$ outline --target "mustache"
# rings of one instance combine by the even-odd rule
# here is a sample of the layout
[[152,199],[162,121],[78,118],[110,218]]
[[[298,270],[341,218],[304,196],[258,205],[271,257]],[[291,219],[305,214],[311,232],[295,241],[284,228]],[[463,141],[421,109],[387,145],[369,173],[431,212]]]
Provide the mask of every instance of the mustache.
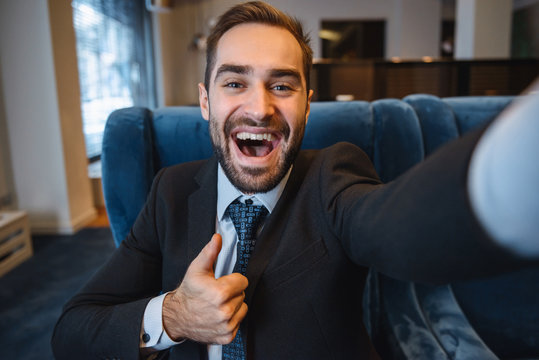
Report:
[[229,137],[232,131],[236,128],[241,126],[245,126],[263,128],[273,131],[278,132],[282,134],[284,139],[288,140],[291,131],[288,123],[281,118],[277,116],[273,116],[262,121],[257,121],[247,117],[241,116],[237,116],[235,117],[230,117],[225,121],[224,130],[226,137]]

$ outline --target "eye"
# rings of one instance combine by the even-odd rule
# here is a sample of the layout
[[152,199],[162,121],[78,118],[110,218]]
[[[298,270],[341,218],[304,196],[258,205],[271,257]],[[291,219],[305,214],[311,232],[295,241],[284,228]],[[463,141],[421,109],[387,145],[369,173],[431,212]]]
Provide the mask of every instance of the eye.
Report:
[[292,89],[292,88],[288,86],[283,84],[278,84],[280,85],[275,85],[273,88],[274,90],[282,92],[283,91],[291,91]]
[[238,82],[229,82],[225,84],[225,87],[230,88],[241,88],[244,86]]

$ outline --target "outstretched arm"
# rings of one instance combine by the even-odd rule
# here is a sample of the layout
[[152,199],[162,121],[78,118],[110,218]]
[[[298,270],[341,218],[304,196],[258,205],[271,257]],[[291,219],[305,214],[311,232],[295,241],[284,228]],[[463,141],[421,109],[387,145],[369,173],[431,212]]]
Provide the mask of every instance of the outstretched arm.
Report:
[[[471,133],[445,146],[391,183],[383,185],[374,185],[366,183],[365,179],[372,176],[362,159],[366,156],[355,149],[341,149],[328,156],[327,167],[323,166],[321,178],[328,180],[320,185],[325,191],[322,196],[328,217],[351,259],[357,263],[370,267],[398,279],[435,283],[442,283],[497,274],[537,263],[537,218],[538,200],[529,198],[525,202],[504,193],[506,186],[516,188],[523,173],[529,180],[527,193],[537,194],[537,149],[537,121],[532,111],[537,112],[537,95],[534,95],[531,114],[519,112],[515,117],[523,117],[519,122],[502,116],[487,130]],[[526,235],[519,238],[511,236],[507,242],[497,236],[488,226],[470,195],[468,181],[471,176],[470,165],[479,155],[484,142],[497,151],[487,153],[490,159],[496,156],[499,147],[504,148],[509,145],[495,135],[505,122],[515,133],[501,129],[502,133],[509,133],[513,156],[520,164],[511,164],[512,168],[504,168],[503,162],[495,164],[495,171],[507,171],[514,181],[509,184],[503,182],[496,185],[504,198],[508,199],[514,205],[503,205],[497,214],[503,218],[494,221],[501,227],[505,226],[506,207],[513,209],[518,202],[519,212],[529,212],[525,217],[515,216],[520,221],[526,221]],[[494,185],[492,177],[486,172],[481,180]],[[518,139],[525,139],[534,145],[525,145]],[[519,225],[514,228],[519,232],[523,232],[523,226]],[[523,253],[530,255],[529,259],[521,257]],[[483,189],[488,186],[483,183],[479,187]],[[519,166],[521,170],[515,170],[513,166]]]
[[518,99],[507,110],[503,112],[482,137],[475,150],[471,161],[468,184],[472,208],[486,230],[498,243],[519,255],[527,257],[539,257],[539,80],[530,94]]

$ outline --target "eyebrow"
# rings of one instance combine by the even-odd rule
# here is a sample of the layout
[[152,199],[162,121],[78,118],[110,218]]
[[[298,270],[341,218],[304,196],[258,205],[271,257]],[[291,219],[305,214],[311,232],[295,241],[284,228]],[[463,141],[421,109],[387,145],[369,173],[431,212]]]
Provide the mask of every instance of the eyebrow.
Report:
[[[215,80],[225,73],[234,73],[240,75],[251,74],[254,70],[252,66],[247,65],[243,65],[223,64],[218,68],[216,73]],[[270,78],[277,78],[290,77],[297,82],[301,83],[301,75],[299,71],[292,69],[273,69],[269,71]]]
[[293,78],[293,80],[299,82],[297,83],[301,83],[301,75],[297,70],[289,69],[275,69],[270,71],[270,76],[273,78],[278,78],[289,77]]
[[253,72],[253,68],[250,66],[245,65],[241,65],[223,64],[218,69],[216,73],[215,80],[217,80],[222,74],[227,73],[233,73],[241,75],[248,74]]

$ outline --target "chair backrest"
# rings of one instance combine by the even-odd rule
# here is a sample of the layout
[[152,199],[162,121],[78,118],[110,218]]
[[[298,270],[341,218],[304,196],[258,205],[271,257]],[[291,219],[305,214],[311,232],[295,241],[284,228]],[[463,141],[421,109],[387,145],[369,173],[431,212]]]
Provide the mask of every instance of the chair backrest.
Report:
[[[329,102],[313,103],[302,147],[312,149],[326,147],[340,141],[348,141],[361,147],[372,160],[382,180],[390,181],[427,156],[439,146],[482,124],[491,120],[511,101],[511,97],[476,97],[440,99],[429,95],[411,95],[402,100],[387,99],[370,102],[357,101],[351,102]],[[102,164],[104,196],[114,238],[117,245],[124,239],[145,201],[154,176],[160,168],[183,162],[207,158],[212,154],[207,122],[202,118],[198,107],[170,107],[153,110],[135,107],[115,111],[108,119],[103,139]]]

